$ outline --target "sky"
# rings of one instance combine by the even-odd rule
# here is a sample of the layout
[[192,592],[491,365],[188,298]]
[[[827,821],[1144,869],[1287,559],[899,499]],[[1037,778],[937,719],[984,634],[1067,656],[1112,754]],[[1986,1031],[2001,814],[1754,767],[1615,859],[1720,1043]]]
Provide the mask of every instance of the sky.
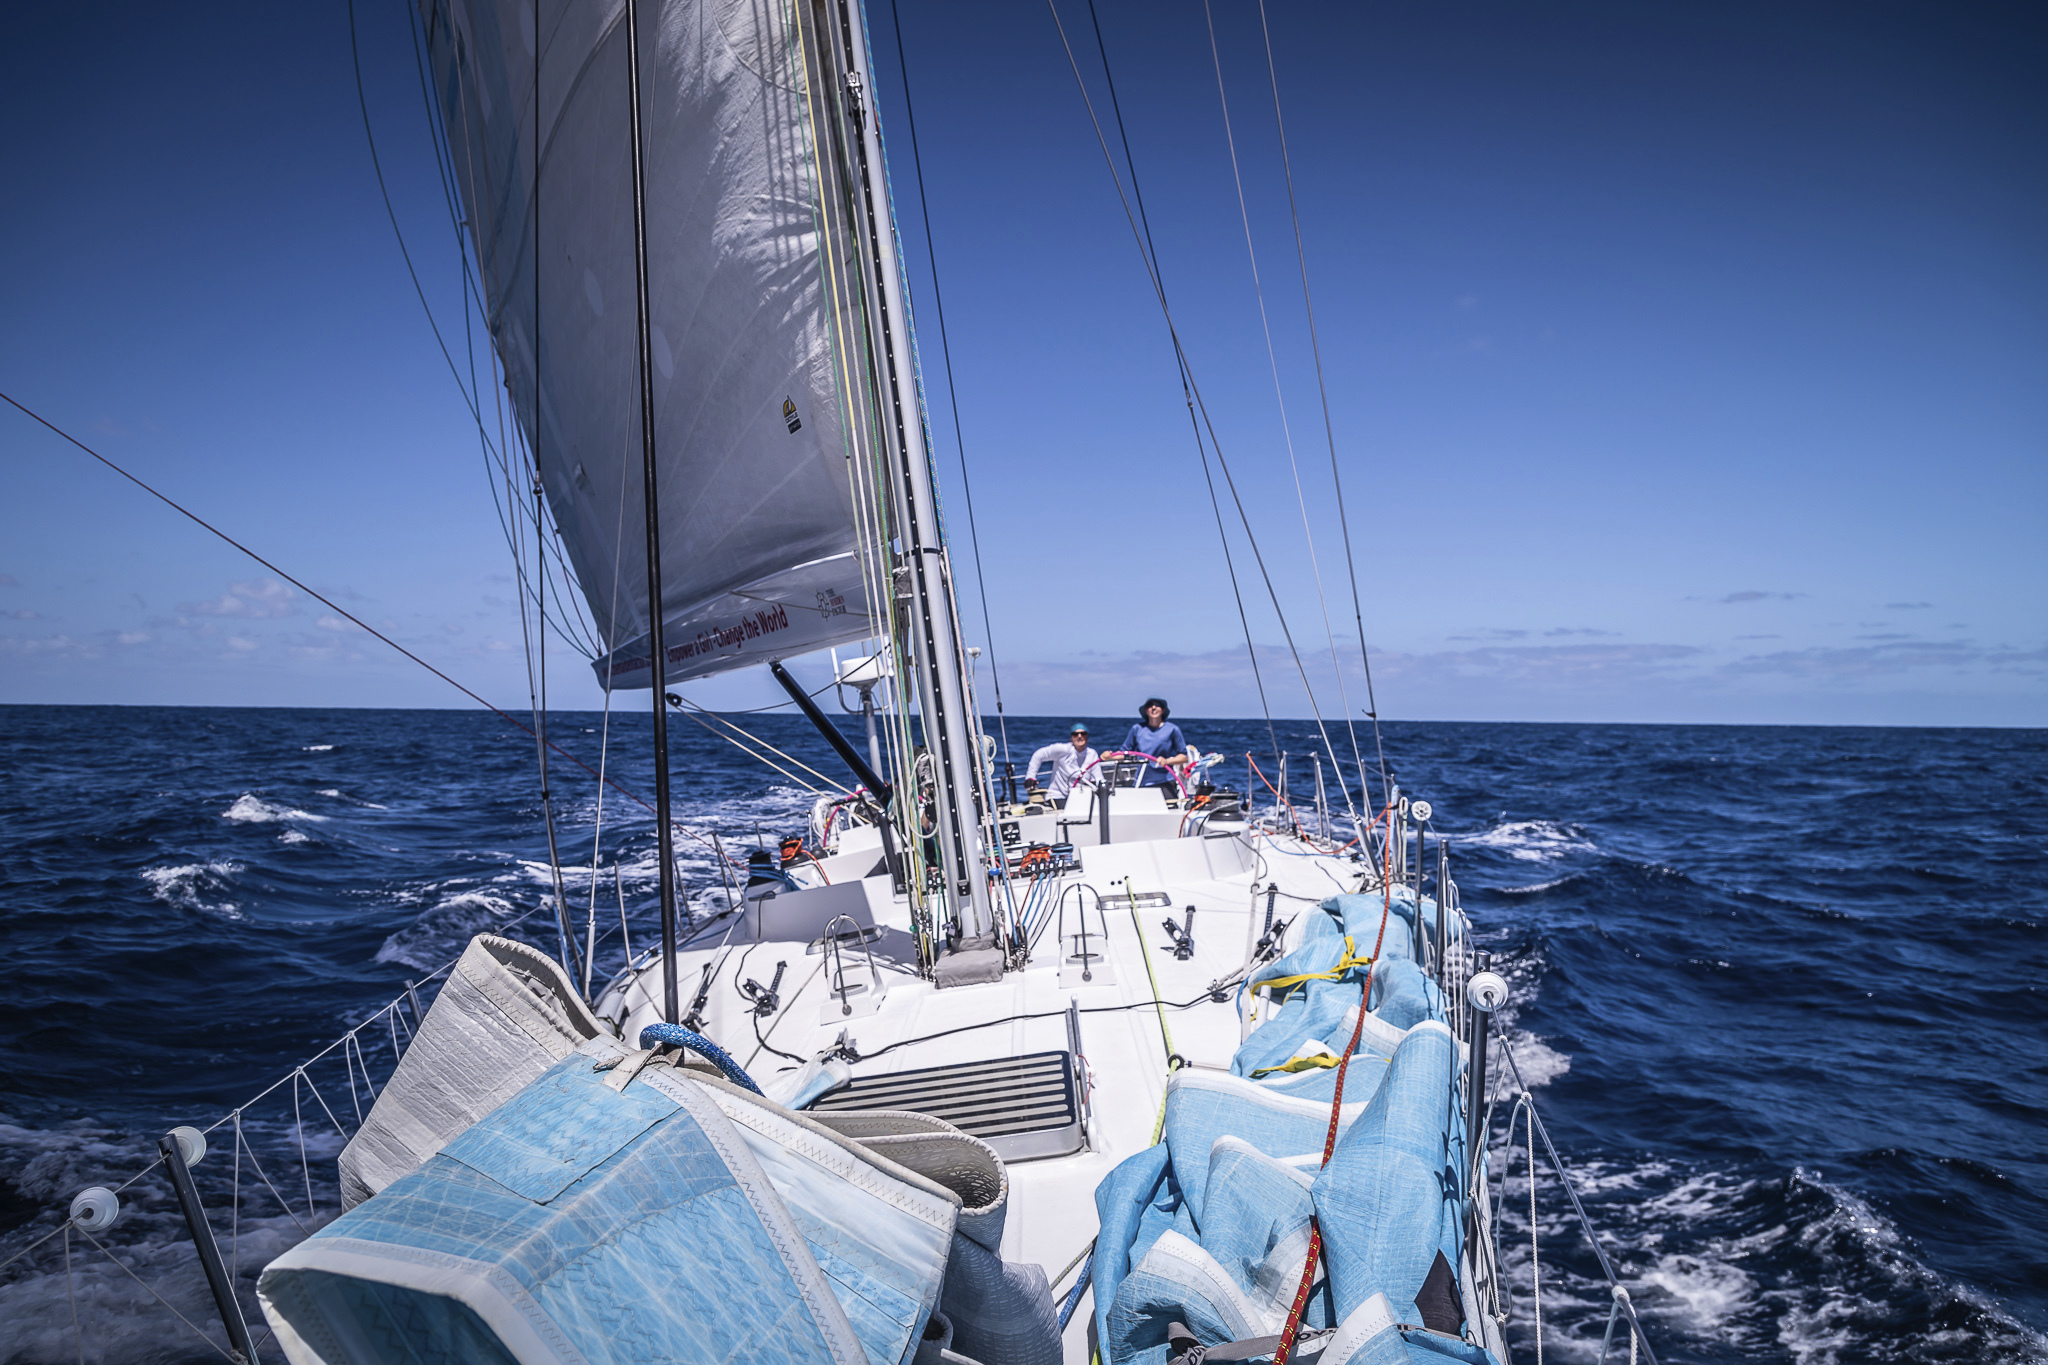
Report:
[[[1367,706],[1359,623],[1382,716],[1444,720],[2048,725],[2048,82],[2048,12],[2020,4],[1268,3],[1272,52],[1324,385],[1319,389],[1257,3],[1203,6],[1097,0],[1102,32],[1173,314],[1258,547],[1204,480],[1160,313],[1048,6],[870,0],[879,87],[944,499],[985,710],[998,681],[1011,714],[1119,714],[1157,692],[1182,716],[1353,714]],[[531,676],[507,548],[474,426],[387,219],[359,109],[346,4],[38,7],[15,16],[0,56],[0,388],[496,704],[524,710]],[[0,411],[0,702],[468,707],[468,698],[8,407]],[[399,227],[442,333],[462,336],[457,241],[441,205],[403,0],[362,0],[354,14],[363,94]],[[1118,139],[1085,2],[1058,7],[1112,144]],[[545,660],[551,706],[601,705],[588,665],[558,642]],[[781,695],[756,669],[690,689],[707,706],[757,706]],[[919,146],[913,159],[892,15],[899,9]],[[962,443],[984,584],[967,534]]]

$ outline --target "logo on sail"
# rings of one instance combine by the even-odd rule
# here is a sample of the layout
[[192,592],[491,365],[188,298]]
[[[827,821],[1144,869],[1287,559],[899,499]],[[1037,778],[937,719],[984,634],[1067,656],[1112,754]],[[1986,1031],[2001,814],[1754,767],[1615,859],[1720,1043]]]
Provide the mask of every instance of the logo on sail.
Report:
[[802,425],[792,398],[786,396],[782,408],[782,415],[791,434],[797,433]]
[[815,592],[818,612],[823,619],[846,614],[847,608],[844,594],[832,589]]

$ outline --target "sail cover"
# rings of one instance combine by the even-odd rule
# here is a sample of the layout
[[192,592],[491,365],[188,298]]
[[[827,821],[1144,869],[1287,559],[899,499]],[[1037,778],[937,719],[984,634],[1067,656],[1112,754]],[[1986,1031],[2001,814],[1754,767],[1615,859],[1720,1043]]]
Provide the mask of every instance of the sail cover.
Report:
[[[678,681],[874,634],[856,525],[834,318],[827,301],[824,221],[810,95],[814,72],[793,0],[646,0],[639,7],[648,262],[666,679]],[[534,452],[546,497],[608,653],[595,666],[610,687],[651,685],[627,41],[624,4],[520,0],[421,0],[454,169],[479,263],[491,331],[521,431]]]

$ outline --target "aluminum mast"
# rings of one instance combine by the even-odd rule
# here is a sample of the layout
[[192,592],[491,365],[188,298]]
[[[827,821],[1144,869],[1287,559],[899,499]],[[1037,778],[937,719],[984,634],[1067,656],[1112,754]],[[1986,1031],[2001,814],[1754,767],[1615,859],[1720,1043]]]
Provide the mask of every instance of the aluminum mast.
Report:
[[966,660],[956,633],[952,582],[936,512],[920,392],[908,370],[914,356],[888,198],[880,182],[884,166],[878,124],[862,74],[868,47],[859,4],[833,0],[832,45],[841,80],[842,109],[854,125],[851,155],[857,174],[859,222],[853,237],[871,286],[865,292],[880,425],[896,470],[897,527],[902,549],[897,571],[908,578],[913,662],[918,682],[926,743],[934,758],[936,835],[944,867],[948,902],[958,905],[965,935],[985,934],[995,927],[976,812],[977,766],[964,682]]

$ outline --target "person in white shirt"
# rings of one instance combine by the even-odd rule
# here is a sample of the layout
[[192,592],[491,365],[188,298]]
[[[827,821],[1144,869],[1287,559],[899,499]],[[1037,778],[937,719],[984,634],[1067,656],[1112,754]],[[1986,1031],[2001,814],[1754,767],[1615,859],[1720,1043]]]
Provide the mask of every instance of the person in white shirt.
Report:
[[1027,786],[1034,783],[1041,765],[1052,765],[1047,792],[1054,801],[1062,801],[1079,781],[1093,784],[1096,779],[1092,772],[1084,779],[1082,773],[1099,762],[1099,754],[1089,746],[1089,734],[1085,725],[1077,724],[1071,728],[1069,742],[1052,744],[1038,749],[1032,756],[1026,775]]

